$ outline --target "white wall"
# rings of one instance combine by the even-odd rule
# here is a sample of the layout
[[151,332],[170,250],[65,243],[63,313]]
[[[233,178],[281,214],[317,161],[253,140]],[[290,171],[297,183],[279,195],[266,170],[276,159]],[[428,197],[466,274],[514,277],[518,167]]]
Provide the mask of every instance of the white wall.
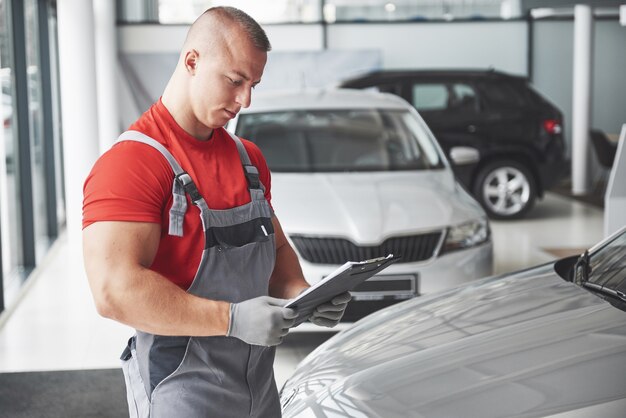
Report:
[[323,49],[323,35],[322,26],[317,24],[305,24],[301,25],[267,25],[264,28],[271,43],[274,51],[313,51]]
[[527,75],[527,22],[512,21],[508,22],[458,22],[390,24],[337,24],[328,26],[328,49],[378,49],[382,51],[383,67],[391,69],[420,68],[487,68],[491,67],[514,74]]
[[[124,53],[178,53],[183,44],[188,29],[187,25],[160,25],[148,24],[140,25],[133,24],[118,27],[119,52]],[[273,25],[264,27],[270,40],[274,51],[309,51],[322,49],[322,30],[321,25],[308,25]]]
[[120,53],[150,53],[179,52],[183,44],[188,28],[188,26],[169,25],[158,25],[148,24],[142,25],[135,24],[131,25],[118,26],[117,34],[119,50]]

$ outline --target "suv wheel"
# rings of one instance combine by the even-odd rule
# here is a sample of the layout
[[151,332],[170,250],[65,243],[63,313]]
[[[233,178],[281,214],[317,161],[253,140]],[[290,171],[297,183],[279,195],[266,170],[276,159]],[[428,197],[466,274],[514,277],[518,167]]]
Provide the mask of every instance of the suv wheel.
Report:
[[494,219],[517,219],[525,215],[533,207],[537,194],[537,190],[533,176],[525,166],[515,161],[509,160],[503,160],[490,163],[481,169],[478,174],[474,186],[474,194],[489,216]]

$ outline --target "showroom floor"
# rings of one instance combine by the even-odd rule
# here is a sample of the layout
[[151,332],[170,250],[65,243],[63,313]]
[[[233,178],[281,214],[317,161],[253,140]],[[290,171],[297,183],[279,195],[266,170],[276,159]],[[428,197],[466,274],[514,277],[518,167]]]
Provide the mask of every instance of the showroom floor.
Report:
[[[95,311],[81,263],[71,256],[65,238],[61,238],[54,246],[48,257],[27,285],[21,302],[10,316],[0,317],[0,372],[91,369],[119,367],[118,357],[132,330],[127,327],[99,317]],[[601,209],[549,193],[535,208],[526,220],[511,222],[492,222],[495,263],[495,273],[502,273],[542,263],[561,256],[576,253],[602,239],[603,233],[603,213]],[[322,341],[330,337],[333,333],[291,333],[279,348],[275,366],[277,383],[280,387],[298,362]]]

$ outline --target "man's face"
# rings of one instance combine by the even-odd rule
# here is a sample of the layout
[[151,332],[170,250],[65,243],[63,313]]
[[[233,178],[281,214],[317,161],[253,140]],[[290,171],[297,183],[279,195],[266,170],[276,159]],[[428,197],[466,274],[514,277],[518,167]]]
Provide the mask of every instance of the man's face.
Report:
[[241,109],[250,106],[252,89],[260,82],[267,59],[267,53],[258,49],[249,41],[245,35],[234,30],[235,36],[225,38],[225,42],[214,46],[210,51],[200,52],[191,81],[189,94],[193,114],[198,124],[210,129],[214,129],[225,126],[230,119],[234,118]]

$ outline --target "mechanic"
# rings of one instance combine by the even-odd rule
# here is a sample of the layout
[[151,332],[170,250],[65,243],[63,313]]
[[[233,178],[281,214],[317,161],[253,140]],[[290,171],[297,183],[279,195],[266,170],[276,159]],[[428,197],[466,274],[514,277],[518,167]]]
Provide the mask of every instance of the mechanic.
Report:
[[[83,242],[85,266],[98,313],[137,329],[122,356],[130,417],[279,417],[280,408],[273,370],[275,349],[293,324],[296,313],[283,305],[308,287],[293,248],[289,244],[271,206],[270,173],[260,150],[252,143],[230,134],[222,127],[241,110],[250,105],[252,89],[260,82],[271,46],[262,28],[246,13],[231,7],[213,7],[201,15],[189,29],[176,67],[160,99],[121,136],[117,143],[96,162],[84,185]],[[333,327],[340,319],[350,298],[348,293],[318,307],[310,319],[315,324]]]

